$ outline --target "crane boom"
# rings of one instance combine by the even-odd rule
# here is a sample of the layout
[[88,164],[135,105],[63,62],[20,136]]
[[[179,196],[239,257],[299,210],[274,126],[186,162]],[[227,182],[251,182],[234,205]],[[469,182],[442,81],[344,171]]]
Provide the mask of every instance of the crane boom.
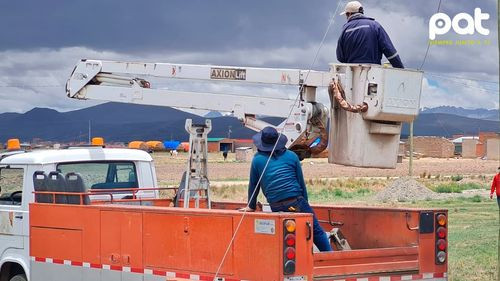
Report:
[[[247,127],[257,131],[272,124],[256,119],[256,115],[289,118],[277,127],[289,138],[288,147],[306,157],[320,152],[326,148],[327,144],[326,125],[328,121],[328,108],[316,101],[315,94],[316,87],[328,86],[331,76],[329,72],[313,71],[307,71],[295,69],[280,69],[182,64],[129,62],[90,60],[83,59],[77,64],[66,86],[68,98],[85,99],[174,107],[178,108],[212,110],[230,112],[241,121]],[[298,101],[289,98],[256,96],[205,92],[181,91],[153,88],[150,82],[144,79],[145,76],[164,78],[207,81],[241,82],[259,84],[297,86],[300,92],[300,97]],[[320,144],[311,149],[310,145],[319,138]]]

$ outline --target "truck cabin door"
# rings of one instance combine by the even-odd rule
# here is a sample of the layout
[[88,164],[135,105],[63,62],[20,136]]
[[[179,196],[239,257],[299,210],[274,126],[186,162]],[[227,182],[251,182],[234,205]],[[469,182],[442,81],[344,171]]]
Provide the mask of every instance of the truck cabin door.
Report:
[[7,166],[0,166],[0,253],[4,253],[6,249],[12,248],[23,249],[24,245],[23,239],[24,231],[23,225],[28,219],[28,199],[30,194],[23,195],[23,181],[25,177],[26,167],[21,165],[9,165]]

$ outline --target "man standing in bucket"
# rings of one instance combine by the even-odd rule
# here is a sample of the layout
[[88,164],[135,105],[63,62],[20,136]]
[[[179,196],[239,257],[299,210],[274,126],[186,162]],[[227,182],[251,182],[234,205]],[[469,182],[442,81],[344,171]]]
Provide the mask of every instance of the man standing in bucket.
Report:
[[[248,196],[249,200],[248,207],[240,210],[251,212],[256,209],[257,197],[261,188],[273,212],[288,212],[309,213],[313,214],[313,223],[314,243],[320,251],[332,251],[330,243],[326,234],[320,225],[315,214],[308,202],[307,192],[299,158],[295,153],[286,149],[287,137],[279,134],[275,128],[271,127],[267,127],[253,137],[253,141],[258,150],[253,159],[251,166]],[[269,158],[269,163],[265,166]],[[257,183],[261,177],[259,185]]]
[[344,24],[340,38],[339,38],[336,52],[338,61],[342,63],[381,64],[382,54],[387,58],[393,67],[398,68],[404,68],[403,64],[397,52],[384,28],[376,21],[372,18],[364,16],[364,9],[361,3],[357,1],[352,1],[346,4],[345,11],[340,14],[346,16],[348,21]]

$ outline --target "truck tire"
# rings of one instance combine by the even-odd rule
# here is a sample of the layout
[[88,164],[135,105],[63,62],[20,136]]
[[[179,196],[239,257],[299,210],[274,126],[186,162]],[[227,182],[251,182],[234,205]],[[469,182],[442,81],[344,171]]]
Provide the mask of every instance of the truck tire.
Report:
[[27,281],[26,275],[24,274],[19,274],[14,276],[8,281]]

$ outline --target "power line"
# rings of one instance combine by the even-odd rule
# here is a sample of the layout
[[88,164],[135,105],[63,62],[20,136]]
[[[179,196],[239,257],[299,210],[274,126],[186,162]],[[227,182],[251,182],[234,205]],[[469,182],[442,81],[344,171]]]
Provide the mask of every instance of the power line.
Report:
[[[417,69],[422,70],[423,67],[426,61],[426,57],[427,58],[430,47],[430,42],[428,42],[427,48],[422,62],[419,68]],[[441,4],[441,0],[440,0],[438,5],[437,12],[437,14],[440,10]]]
[[448,81],[456,83],[468,88],[489,93],[497,94],[499,91],[494,89],[486,88],[484,88],[468,84],[464,82],[461,82],[451,78],[441,77],[442,78],[447,79]]
[[499,82],[495,81],[484,80],[480,79],[472,78],[468,78],[460,76],[456,76],[445,74],[438,73],[434,72],[426,72],[425,74],[433,76],[451,79],[461,80],[472,81],[487,83],[497,84],[498,86]]

